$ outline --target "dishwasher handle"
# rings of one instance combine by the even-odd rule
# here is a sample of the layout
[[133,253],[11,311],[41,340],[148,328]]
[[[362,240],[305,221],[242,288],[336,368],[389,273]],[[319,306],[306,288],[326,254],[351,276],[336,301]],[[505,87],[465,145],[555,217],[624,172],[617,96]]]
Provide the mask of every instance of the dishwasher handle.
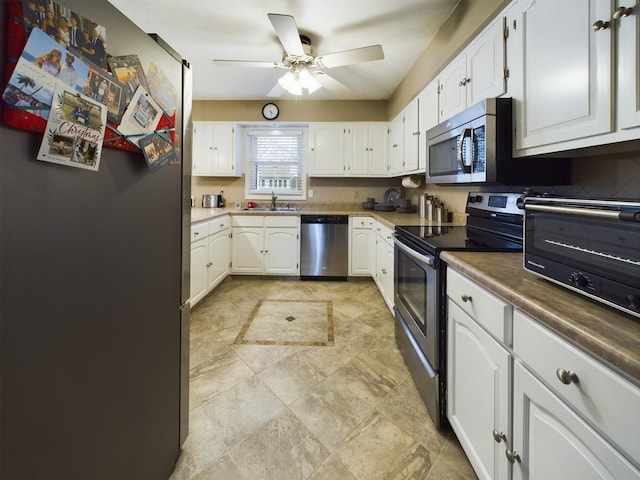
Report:
[[301,224],[348,224],[348,215],[301,215]]

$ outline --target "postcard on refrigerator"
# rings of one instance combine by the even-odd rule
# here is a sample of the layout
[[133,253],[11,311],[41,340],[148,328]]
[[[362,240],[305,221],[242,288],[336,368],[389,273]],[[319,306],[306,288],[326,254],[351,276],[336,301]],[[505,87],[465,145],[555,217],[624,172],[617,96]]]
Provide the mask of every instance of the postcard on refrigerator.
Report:
[[98,171],[107,118],[107,107],[86,96],[72,90],[61,82],[57,82],[54,92],[51,110],[42,142],[37,158],[44,161],[80,168]]
[[139,146],[139,139],[146,134],[154,131],[159,121],[163,114],[163,110],[151,96],[142,86],[139,85],[131,101],[125,111],[122,117],[122,121],[118,127],[121,134],[125,135],[127,139],[137,146]]

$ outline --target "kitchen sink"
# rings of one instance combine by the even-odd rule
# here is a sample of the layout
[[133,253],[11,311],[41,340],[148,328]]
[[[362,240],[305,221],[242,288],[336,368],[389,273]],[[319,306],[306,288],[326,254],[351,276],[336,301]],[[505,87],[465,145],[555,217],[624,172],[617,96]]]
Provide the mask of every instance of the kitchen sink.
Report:
[[277,207],[274,209],[267,207],[256,207],[252,208],[244,208],[241,210],[246,211],[253,211],[257,212],[262,211],[268,211],[287,212],[291,212],[298,211],[302,208],[300,207]]

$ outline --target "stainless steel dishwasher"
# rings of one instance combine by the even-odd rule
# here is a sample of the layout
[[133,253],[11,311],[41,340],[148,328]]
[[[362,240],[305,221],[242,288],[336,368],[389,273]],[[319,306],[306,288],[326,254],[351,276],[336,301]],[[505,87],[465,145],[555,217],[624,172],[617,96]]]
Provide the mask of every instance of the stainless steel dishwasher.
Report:
[[346,279],[348,274],[348,215],[301,215],[301,222],[300,278],[304,280]]

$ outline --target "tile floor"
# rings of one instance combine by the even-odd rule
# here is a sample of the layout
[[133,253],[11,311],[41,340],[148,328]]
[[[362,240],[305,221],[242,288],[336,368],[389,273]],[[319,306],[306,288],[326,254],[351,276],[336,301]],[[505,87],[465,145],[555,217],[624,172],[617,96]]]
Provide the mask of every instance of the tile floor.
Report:
[[[395,343],[392,317],[372,281],[326,282],[304,282],[296,280],[267,280],[245,277],[229,277],[194,309],[191,319],[190,433],[171,480],[270,480],[288,480],[477,479],[453,433],[441,433],[435,430]],[[333,346],[234,344],[236,338],[261,299],[332,301],[335,341]]]

